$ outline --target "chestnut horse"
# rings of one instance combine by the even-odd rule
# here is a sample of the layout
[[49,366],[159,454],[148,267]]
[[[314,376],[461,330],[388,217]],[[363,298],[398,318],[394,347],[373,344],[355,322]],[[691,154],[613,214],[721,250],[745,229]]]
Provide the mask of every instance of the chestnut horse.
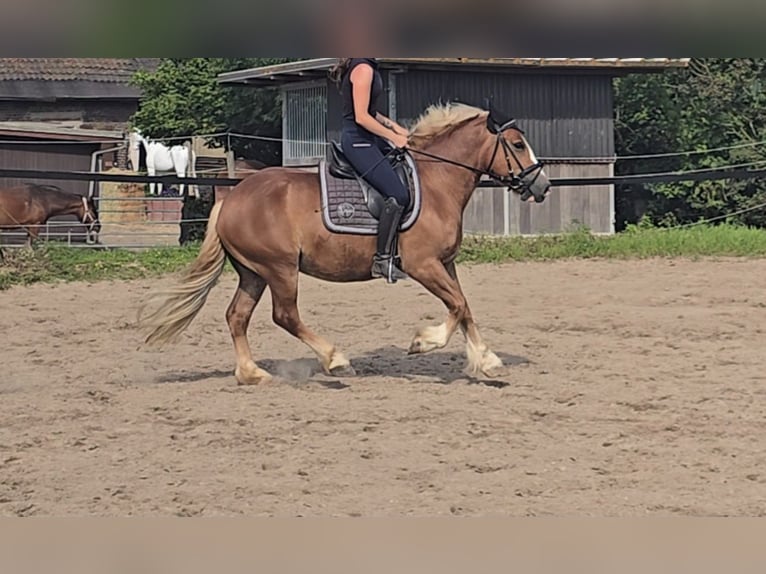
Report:
[[[272,376],[257,365],[252,356],[246,333],[253,312],[267,286],[271,292],[274,322],[313,349],[325,373],[341,376],[354,374],[349,360],[329,341],[312,331],[300,318],[297,306],[299,272],[330,282],[357,282],[370,280],[375,237],[332,233],[323,225],[320,201],[320,177],[315,173],[281,167],[263,169],[239,183],[223,201],[214,204],[199,255],[176,286],[149,295],[139,312],[139,326],[149,331],[145,342],[162,344],[173,340],[193,321],[222,272],[227,257],[240,277],[238,287],[226,315],[236,355],[235,378],[239,384],[256,384],[268,381]],[[469,372],[475,375],[496,376],[504,365],[483,341],[456,275],[455,261],[462,239],[463,212],[482,175],[519,193],[522,200],[543,202],[551,186],[542,167],[515,121],[498,117],[498,113],[460,104],[431,106],[411,128],[407,150],[416,161],[422,192],[421,212],[415,224],[400,235],[399,250],[403,271],[443,302],[449,313],[443,324],[421,328],[409,346],[409,353],[423,353],[446,346],[458,327],[465,336]],[[158,304],[149,314],[145,308]]]
[[27,232],[27,245],[31,246],[33,241],[39,236],[40,229],[51,217],[65,215],[74,215],[86,226],[87,240],[93,243],[101,228],[95,203],[92,198],[87,198],[78,194],[66,192],[55,186],[31,184],[26,184],[0,190],[0,230],[13,229],[21,229]]

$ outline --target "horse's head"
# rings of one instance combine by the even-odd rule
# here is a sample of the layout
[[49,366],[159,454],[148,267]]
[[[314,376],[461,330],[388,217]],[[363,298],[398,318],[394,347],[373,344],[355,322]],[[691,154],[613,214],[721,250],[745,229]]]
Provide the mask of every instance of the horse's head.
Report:
[[524,136],[524,132],[519,128],[514,119],[504,116],[495,110],[488,104],[487,128],[495,137],[494,150],[488,166],[487,171],[491,172],[496,180],[508,185],[509,189],[520,195],[522,201],[534,201],[541,204],[550,192],[551,184],[543,168],[542,162],[538,161],[532,148]]
[[95,243],[101,230],[101,223],[99,219],[97,204],[93,197],[82,197],[83,205],[81,211],[81,221],[87,227],[86,236],[87,243]]

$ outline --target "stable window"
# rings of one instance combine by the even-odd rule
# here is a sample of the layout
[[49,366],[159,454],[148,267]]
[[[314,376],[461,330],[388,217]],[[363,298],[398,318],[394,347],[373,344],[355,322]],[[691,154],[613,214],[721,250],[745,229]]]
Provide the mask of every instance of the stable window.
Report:
[[316,165],[320,159],[325,158],[327,134],[327,84],[323,82],[313,82],[292,85],[283,87],[283,164],[293,166]]

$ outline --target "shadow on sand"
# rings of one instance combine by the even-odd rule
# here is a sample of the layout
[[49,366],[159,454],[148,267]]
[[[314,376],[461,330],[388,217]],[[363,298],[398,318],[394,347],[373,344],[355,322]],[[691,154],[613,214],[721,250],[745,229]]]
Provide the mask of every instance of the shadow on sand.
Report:
[[[417,383],[448,384],[459,382],[504,388],[511,384],[504,379],[512,377],[512,368],[522,365],[531,364],[529,360],[523,357],[497,352],[508,372],[503,376],[493,379],[471,376],[464,372],[465,359],[464,355],[451,352],[437,351],[421,355],[407,355],[404,349],[393,346],[387,346],[350,358],[356,373],[356,377],[342,378],[325,375],[314,357],[291,360],[262,359],[258,361],[259,366],[270,372],[281,382],[299,387],[309,383],[333,390],[340,390],[350,387],[349,382],[358,379],[381,377],[389,377],[400,378]],[[159,383],[184,383],[197,382],[208,379],[222,379],[233,378],[233,370],[213,370],[201,372],[175,372],[164,374],[155,381]]]

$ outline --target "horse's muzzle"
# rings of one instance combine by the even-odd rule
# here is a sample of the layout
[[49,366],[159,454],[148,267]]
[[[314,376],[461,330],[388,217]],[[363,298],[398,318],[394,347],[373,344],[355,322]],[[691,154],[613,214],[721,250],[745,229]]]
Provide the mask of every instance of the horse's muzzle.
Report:
[[96,244],[98,241],[99,234],[101,230],[101,225],[98,220],[89,225],[86,231],[86,244]]
[[551,184],[544,172],[540,169],[526,175],[521,180],[521,200],[527,202],[542,203],[550,193]]

